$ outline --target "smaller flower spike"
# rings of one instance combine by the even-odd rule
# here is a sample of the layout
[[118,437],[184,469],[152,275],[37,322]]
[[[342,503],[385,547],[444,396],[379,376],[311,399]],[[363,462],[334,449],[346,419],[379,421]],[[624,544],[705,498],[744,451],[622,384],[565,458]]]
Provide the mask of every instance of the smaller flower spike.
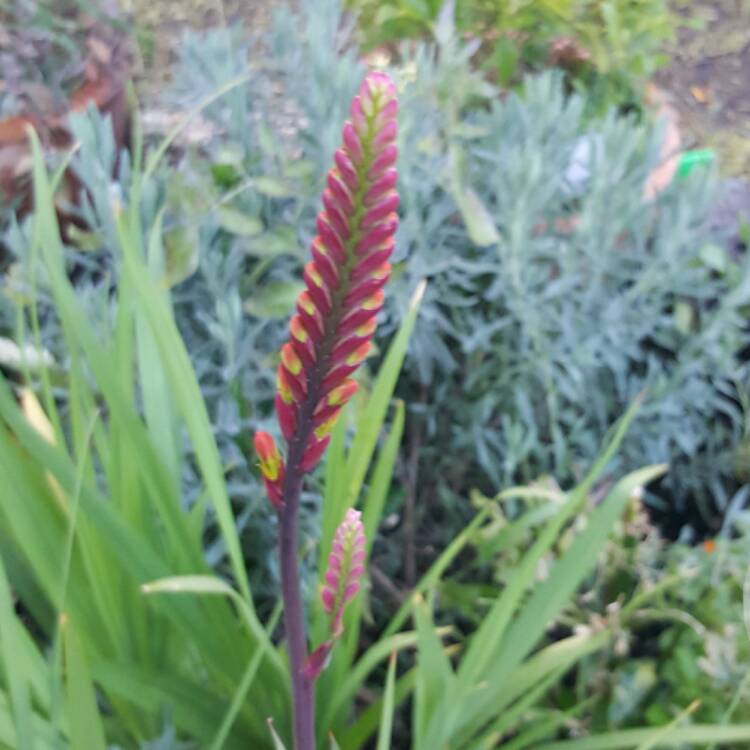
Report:
[[268,432],[259,431],[255,435],[254,442],[256,451],[260,460],[260,469],[269,498],[272,504],[279,510],[283,505],[281,489],[284,475],[284,464],[273,438]]
[[364,570],[366,551],[366,540],[360,512],[350,508],[335,534],[321,593],[321,599],[325,612],[329,615],[330,637],[309,656],[305,672],[310,679],[316,679],[326,666],[335,641],[343,634],[343,615],[347,603],[351,601],[359,590]]
[[333,541],[321,597],[324,609],[331,619],[331,633],[335,638],[341,634],[344,609],[347,603],[353,599],[359,589],[364,570],[366,540],[360,512],[349,508],[343,521],[336,531]]

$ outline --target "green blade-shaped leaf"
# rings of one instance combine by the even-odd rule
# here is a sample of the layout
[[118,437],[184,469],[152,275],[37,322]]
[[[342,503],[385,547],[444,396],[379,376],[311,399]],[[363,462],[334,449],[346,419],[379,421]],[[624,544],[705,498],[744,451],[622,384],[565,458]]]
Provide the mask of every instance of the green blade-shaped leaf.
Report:
[[206,408],[186,347],[180,336],[170,309],[159,289],[150,278],[146,267],[136,249],[132,232],[122,217],[119,223],[125,270],[134,291],[140,307],[148,321],[168,377],[172,392],[191,439],[197,460],[213,504],[238,586],[251,609],[254,607],[231,506],[224,481],[221,461]]
[[25,656],[25,650],[19,640],[21,626],[14,613],[12,598],[2,561],[0,559],[0,674],[4,674],[4,683],[8,689],[12,711],[16,739],[19,748],[34,749],[34,738],[29,686],[27,680],[28,671]]
[[66,668],[66,702],[71,742],[72,747],[82,750],[107,750],[102,721],[97,707],[96,696],[80,641],[71,622],[68,620],[63,622],[62,629]]
[[391,739],[393,720],[393,716],[395,708],[395,686],[396,664],[396,655],[395,651],[391,656],[386,680],[386,684],[383,699],[383,706],[377,747],[376,750],[389,750],[391,747]]
[[431,616],[425,601],[417,594],[414,598],[414,617],[417,629],[418,641],[417,675],[412,716],[412,729],[415,747],[437,747],[443,745],[430,744],[426,737],[443,736],[450,736],[450,729],[445,727],[449,717],[441,707],[448,700],[455,700],[455,676],[441,640],[438,636]]
[[[667,736],[658,739],[655,748],[669,748],[694,747],[705,744],[728,745],[735,748],[744,746],[750,742],[750,723],[732,726],[714,725],[696,725],[670,730]],[[639,728],[606,733],[586,738],[546,743],[539,746],[536,750],[630,750],[660,735],[663,728]]]

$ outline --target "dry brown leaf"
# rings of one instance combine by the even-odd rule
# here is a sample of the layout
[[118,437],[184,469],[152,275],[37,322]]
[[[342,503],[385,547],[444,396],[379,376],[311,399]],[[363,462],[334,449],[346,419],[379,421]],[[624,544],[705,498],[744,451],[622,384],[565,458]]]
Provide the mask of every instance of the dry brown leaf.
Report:
[[693,97],[698,103],[703,104],[707,104],[710,100],[710,94],[709,90],[703,87],[695,86],[691,86],[690,91]]

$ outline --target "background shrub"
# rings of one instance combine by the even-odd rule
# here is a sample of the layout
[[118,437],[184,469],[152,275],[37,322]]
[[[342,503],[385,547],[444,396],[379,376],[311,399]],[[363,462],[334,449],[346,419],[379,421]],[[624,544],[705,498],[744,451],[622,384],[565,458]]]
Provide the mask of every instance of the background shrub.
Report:
[[523,74],[544,69],[551,64],[564,69],[569,86],[585,94],[587,112],[601,114],[612,106],[641,109],[644,84],[664,62],[663,44],[673,36],[674,20],[666,0],[619,0],[604,3],[593,0],[555,0],[551,2],[508,2],[504,0],[387,0],[349,0],[347,6],[358,14],[361,43],[368,49],[408,39],[430,39],[445,18],[452,19],[463,34],[477,39],[477,59],[484,71],[503,86],[519,83]]

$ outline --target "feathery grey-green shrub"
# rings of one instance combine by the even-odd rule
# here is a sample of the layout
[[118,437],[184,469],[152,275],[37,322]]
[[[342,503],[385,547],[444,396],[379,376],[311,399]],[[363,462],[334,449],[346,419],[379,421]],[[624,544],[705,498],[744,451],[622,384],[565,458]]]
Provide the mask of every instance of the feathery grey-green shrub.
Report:
[[[738,354],[747,342],[745,308],[750,294],[748,267],[734,266],[702,228],[711,195],[708,185],[700,180],[673,186],[652,203],[642,200],[644,180],[658,160],[658,136],[612,116],[581,130],[582,101],[565,97],[554,77],[529,80],[522,98],[514,96],[463,122],[470,135],[448,137],[441,143],[463,172],[459,179],[480,204],[464,207],[463,218],[484,226],[481,247],[461,225],[454,226],[440,190],[413,206],[410,197],[422,194],[427,172],[440,170],[440,155],[433,164],[415,163],[417,191],[410,192],[409,160],[402,166],[405,221],[400,243],[410,266],[422,265],[433,279],[424,317],[432,316],[432,330],[417,333],[416,379],[429,391],[428,423],[434,434],[424,442],[453,462],[460,452],[469,471],[476,463],[495,486],[552,472],[562,482],[570,479],[589,462],[611,422],[645,388],[647,401],[621,452],[621,462],[630,468],[653,460],[672,464],[664,497],[680,511],[688,501],[724,501],[726,483],[732,484],[734,461],[744,419],[735,388],[742,388],[746,368]],[[583,180],[571,181],[572,167],[583,149],[587,155]],[[577,216],[575,231],[556,231],[557,222]],[[430,226],[437,212],[441,229]]]

